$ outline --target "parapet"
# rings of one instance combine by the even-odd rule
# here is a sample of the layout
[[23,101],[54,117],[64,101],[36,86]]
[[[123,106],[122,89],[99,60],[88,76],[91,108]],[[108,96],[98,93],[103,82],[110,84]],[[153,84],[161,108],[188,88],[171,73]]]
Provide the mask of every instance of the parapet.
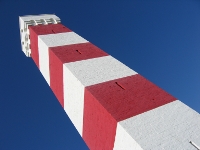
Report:
[[52,24],[56,24],[61,22],[60,18],[53,14],[43,14],[39,15],[31,15],[23,16],[19,16],[19,22],[20,30],[21,42],[22,50],[28,58],[29,57],[31,56],[30,38],[29,34],[30,36],[29,26],[34,26],[42,24],[45,25]]

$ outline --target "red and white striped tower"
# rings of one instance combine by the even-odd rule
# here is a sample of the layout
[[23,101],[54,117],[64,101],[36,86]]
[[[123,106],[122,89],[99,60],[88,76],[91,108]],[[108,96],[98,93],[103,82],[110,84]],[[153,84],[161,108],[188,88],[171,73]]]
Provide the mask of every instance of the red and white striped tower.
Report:
[[136,72],[125,65],[66,27],[60,23],[61,21],[56,15],[25,16],[19,17],[22,48],[25,55],[32,58],[54,93],[74,125],[77,130],[91,150],[109,150],[113,149],[118,150],[194,150],[199,149],[200,143],[200,114],[193,110],[189,107],[143,77]]

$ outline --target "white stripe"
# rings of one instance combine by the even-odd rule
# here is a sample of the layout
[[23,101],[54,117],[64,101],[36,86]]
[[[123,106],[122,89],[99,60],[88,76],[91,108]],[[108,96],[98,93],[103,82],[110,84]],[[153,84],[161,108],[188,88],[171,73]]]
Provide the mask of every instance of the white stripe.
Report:
[[38,36],[38,40],[39,58],[39,67],[42,74],[46,80],[49,85],[50,85],[50,81],[49,66],[49,50],[48,52],[49,47],[54,47],[66,45],[76,44],[80,43],[84,43],[89,42],[83,38],[75,33],[73,32],[64,32],[66,33],[50,34],[44,35],[40,35]]
[[188,149],[192,150],[195,148],[188,141],[194,141],[198,146],[200,143],[200,114],[199,114],[178,100],[170,103],[154,109],[144,113],[119,122],[119,123],[140,146],[144,149],[168,149],[172,150],[179,149]]
[[64,83],[64,109],[66,112],[68,116],[76,128],[80,135],[82,135],[83,113],[83,109],[84,103],[83,98],[84,100],[84,87],[76,77],[72,74],[68,68],[63,65]]
[[116,133],[114,146],[113,150],[143,150],[137,142],[124,130],[124,127],[123,129],[119,123],[118,122],[117,127]]
[[68,63],[65,64],[66,67],[70,69],[70,70],[80,81],[84,86],[88,86],[104,82],[112,80],[129,76],[137,74],[137,73],[119,61],[111,56],[103,56],[105,57],[101,57],[90,59],[79,61]]
[[84,99],[84,88],[87,86],[108,81],[136,74],[138,74],[111,56],[105,56],[103,57],[102,57],[90,59],[79,61],[63,64],[63,70],[64,76],[63,74],[64,88],[64,108],[69,117],[74,125],[78,131],[81,136],[82,134],[83,119]]

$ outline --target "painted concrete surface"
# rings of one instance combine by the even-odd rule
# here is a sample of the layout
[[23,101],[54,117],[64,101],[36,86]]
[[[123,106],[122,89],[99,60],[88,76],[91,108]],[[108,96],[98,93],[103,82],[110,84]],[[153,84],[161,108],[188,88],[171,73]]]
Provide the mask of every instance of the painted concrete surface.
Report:
[[199,145],[200,143],[199,137],[200,135],[200,115],[196,112],[178,100],[175,101],[144,113],[134,117],[124,120],[119,123],[130,136],[144,149],[150,150],[150,149],[154,150],[160,149],[169,150],[197,150],[188,141],[192,141]]
[[[114,58],[94,46],[88,46],[89,42],[77,34],[60,24],[56,24],[61,20],[57,16],[53,15],[41,15],[39,16],[30,16],[20,17],[20,32],[22,41],[26,39],[25,46],[22,42],[22,49],[27,56],[30,56],[30,47],[32,51],[32,57],[47,82],[51,87],[66,112],[77,130],[86,142],[90,149],[105,149],[128,150],[132,149],[139,150],[196,150],[195,146],[190,143],[200,146],[200,115],[196,112],[172,96],[157,87],[139,75],[136,72]],[[27,20],[29,25],[35,25],[26,29],[25,24]],[[46,26],[45,20],[53,24]],[[53,74],[50,72],[54,65]],[[31,34],[29,40],[29,29]],[[41,27],[38,23],[44,24]],[[58,77],[60,80],[53,79]],[[55,83],[52,88],[52,83]]]
[[44,24],[53,23],[55,19],[56,22],[54,23],[56,23],[60,22],[60,18],[55,15],[51,14],[43,14],[41,15],[36,15],[20,16],[19,19],[20,32],[21,42],[22,50],[28,58],[29,57],[31,56],[31,50],[29,44],[30,46],[30,39],[28,38],[30,34],[30,32],[28,28],[29,25],[36,25],[46,23]]
[[102,57],[85,60],[69,63],[65,64],[65,65],[79,80],[84,86],[88,86],[104,82],[116,79],[121,78],[132,75],[137,74],[137,73],[122,63],[116,59],[109,55],[109,56]]
[[84,97],[84,88],[87,86],[107,81],[132,75],[136,74],[136,72],[132,70],[112,57],[110,56],[103,56],[105,57],[101,57],[90,59],[63,64],[63,68],[64,76],[63,74],[64,88],[64,108],[70,118],[82,136],[83,119]]
[[115,139],[114,146],[113,150],[143,150],[140,146],[129,134],[129,133],[126,132],[122,126],[118,123],[117,126]]
[[64,77],[63,81],[64,83],[64,109],[70,119],[79,133],[81,136],[82,134],[83,118],[84,100],[83,102],[84,96],[84,87],[78,79],[72,74],[70,70],[63,65],[63,69]]
[[113,117],[118,122],[137,115],[148,111],[158,107],[176,100],[176,98],[166,92],[151,82],[140,75],[138,74],[112,80],[102,83],[86,87],[86,91],[87,89],[95,98]]
[[[128,136],[127,134],[119,135],[122,131],[119,124],[117,122],[143,113],[158,107],[176,100],[175,98],[146,79],[138,74],[133,75],[125,77],[89,86],[85,88],[84,103],[84,108],[83,131],[83,137],[89,147],[93,149],[105,149],[106,144],[108,149],[113,148],[114,144],[113,138],[116,136],[117,140],[119,140],[121,136],[130,139],[130,135]],[[134,140],[132,137],[132,142],[125,146],[138,147],[134,144]],[[116,129],[117,125],[120,133],[115,134]],[[119,147],[118,143],[115,148]],[[115,122],[111,122],[112,119]]]
[[101,149],[112,150],[114,145],[115,136],[116,132],[117,122],[113,117],[96,99],[87,89],[85,89],[84,102],[84,107],[83,126],[83,134],[82,136],[84,140],[90,149]]
[[64,102],[63,83],[63,64],[77,61],[100,57],[107,56],[108,54],[103,51],[102,50],[91,43],[89,42],[86,43],[76,44],[53,47],[49,48],[49,52],[50,74],[50,86],[57,98],[63,107],[64,107]]
[[38,43],[38,36],[41,35],[50,34],[66,32],[71,32],[71,30],[67,28],[63,25],[59,23],[60,24],[55,24],[41,25],[33,26],[29,26],[30,35],[31,45],[30,44],[31,50],[31,56],[38,68],[39,68],[39,60]]
[[43,35],[39,35],[38,38],[39,56],[39,62],[40,70],[48,84],[50,85],[50,81],[49,64],[49,47],[55,47],[59,46],[75,44],[80,43],[84,43],[88,42],[88,41],[84,39],[80,36],[73,32],[66,32],[64,33],[51,34]]

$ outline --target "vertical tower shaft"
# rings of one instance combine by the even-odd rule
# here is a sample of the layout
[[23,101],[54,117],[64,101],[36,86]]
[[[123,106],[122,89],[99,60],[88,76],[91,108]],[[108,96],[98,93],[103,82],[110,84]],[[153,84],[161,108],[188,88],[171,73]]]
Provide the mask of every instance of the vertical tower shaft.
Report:
[[113,149],[118,150],[128,150],[132,149],[137,150],[162,149],[169,150],[185,149],[196,150],[200,144],[200,115],[183,103],[134,71],[102,50],[60,23],[60,19],[54,15],[39,15],[37,16],[24,16],[19,18],[20,22],[20,28],[22,44],[22,49],[25,54],[33,59],[38,68],[57,98],[63,108],[71,120],[77,130],[91,150],[109,150]]

